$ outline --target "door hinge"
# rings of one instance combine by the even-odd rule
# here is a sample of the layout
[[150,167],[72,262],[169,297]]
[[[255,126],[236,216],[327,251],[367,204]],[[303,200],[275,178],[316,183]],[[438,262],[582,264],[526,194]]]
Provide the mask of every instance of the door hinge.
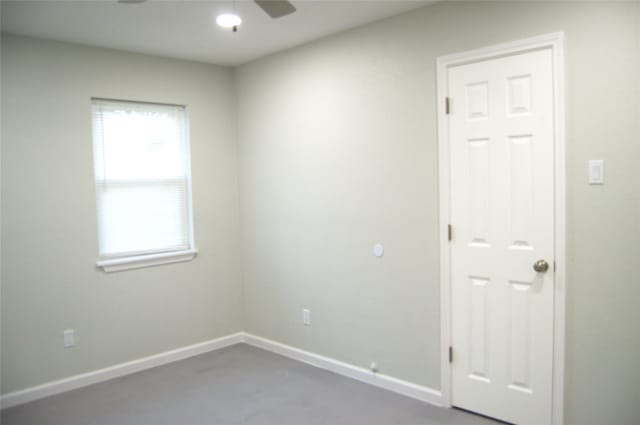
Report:
[[554,259],[553,264],[553,271],[556,272],[556,263]]
[[447,97],[445,99],[445,110],[447,115],[451,114],[450,113],[450,99],[451,98]]
[[449,346],[448,355],[449,353],[449,362],[452,363],[453,361],[453,350],[452,346]]
[[453,229],[452,231],[452,226],[450,223],[448,226],[448,241],[452,241],[452,235]]

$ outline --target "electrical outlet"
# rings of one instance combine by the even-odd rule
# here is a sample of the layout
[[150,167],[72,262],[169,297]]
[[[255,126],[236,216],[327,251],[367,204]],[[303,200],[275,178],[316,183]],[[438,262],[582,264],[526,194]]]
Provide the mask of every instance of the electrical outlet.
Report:
[[311,313],[309,309],[303,309],[303,324],[306,326],[310,326],[311,324]]
[[64,348],[69,348],[74,346],[75,344],[75,337],[74,330],[72,329],[68,329],[63,331],[63,342]]

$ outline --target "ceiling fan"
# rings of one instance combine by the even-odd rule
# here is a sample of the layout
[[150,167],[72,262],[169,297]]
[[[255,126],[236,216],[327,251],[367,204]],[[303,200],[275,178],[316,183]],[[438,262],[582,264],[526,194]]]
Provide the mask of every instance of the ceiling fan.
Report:
[[[288,15],[296,11],[295,6],[288,1],[284,0],[254,0],[255,3],[268,15],[272,18],[277,18]],[[116,0],[120,3],[131,4],[142,3],[147,0]]]
[[288,15],[296,11],[296,8],[289,1],[283,0],[254,0],[262,9],[266,13],[272,18],[277,18]]

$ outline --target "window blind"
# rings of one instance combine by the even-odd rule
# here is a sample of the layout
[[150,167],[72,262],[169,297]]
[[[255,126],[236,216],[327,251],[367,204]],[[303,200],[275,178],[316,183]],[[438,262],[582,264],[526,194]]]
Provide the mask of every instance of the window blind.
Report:
[[99,250],[101,258],[114,258],[191,249],[190,166],[186,112],[183,106],[153,104],[93,99],[92,106],[94,164],[97,199]]

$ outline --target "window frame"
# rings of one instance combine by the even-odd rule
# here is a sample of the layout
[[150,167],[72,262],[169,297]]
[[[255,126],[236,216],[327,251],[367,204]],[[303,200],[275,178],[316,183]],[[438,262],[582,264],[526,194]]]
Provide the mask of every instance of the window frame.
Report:
[[[144,101],[96,97],[90,97],[91,115],[91,134],[93,169],[93,177],[96,205],[96,224],[98,248],[98,258],[95,265],[105,272],[112,272],[190,261],[197,257],[198,251],[195,246],[194,229],[194,217],[192,187],[190,128],[189,110],[187,105]],[[183,130],[185,163],[185,201],[187,225],[187,238],[188,246],[175,249],[166,249],[160,248],[141,251],[133,251],[109,254],[100,254],[100,198],[98,189],[99,183],[96,175],[95,162],[95,146],[93,109],[98,102],[114,102],[136,106],[162,106],[180,108],[184,116],[184,126]]]

